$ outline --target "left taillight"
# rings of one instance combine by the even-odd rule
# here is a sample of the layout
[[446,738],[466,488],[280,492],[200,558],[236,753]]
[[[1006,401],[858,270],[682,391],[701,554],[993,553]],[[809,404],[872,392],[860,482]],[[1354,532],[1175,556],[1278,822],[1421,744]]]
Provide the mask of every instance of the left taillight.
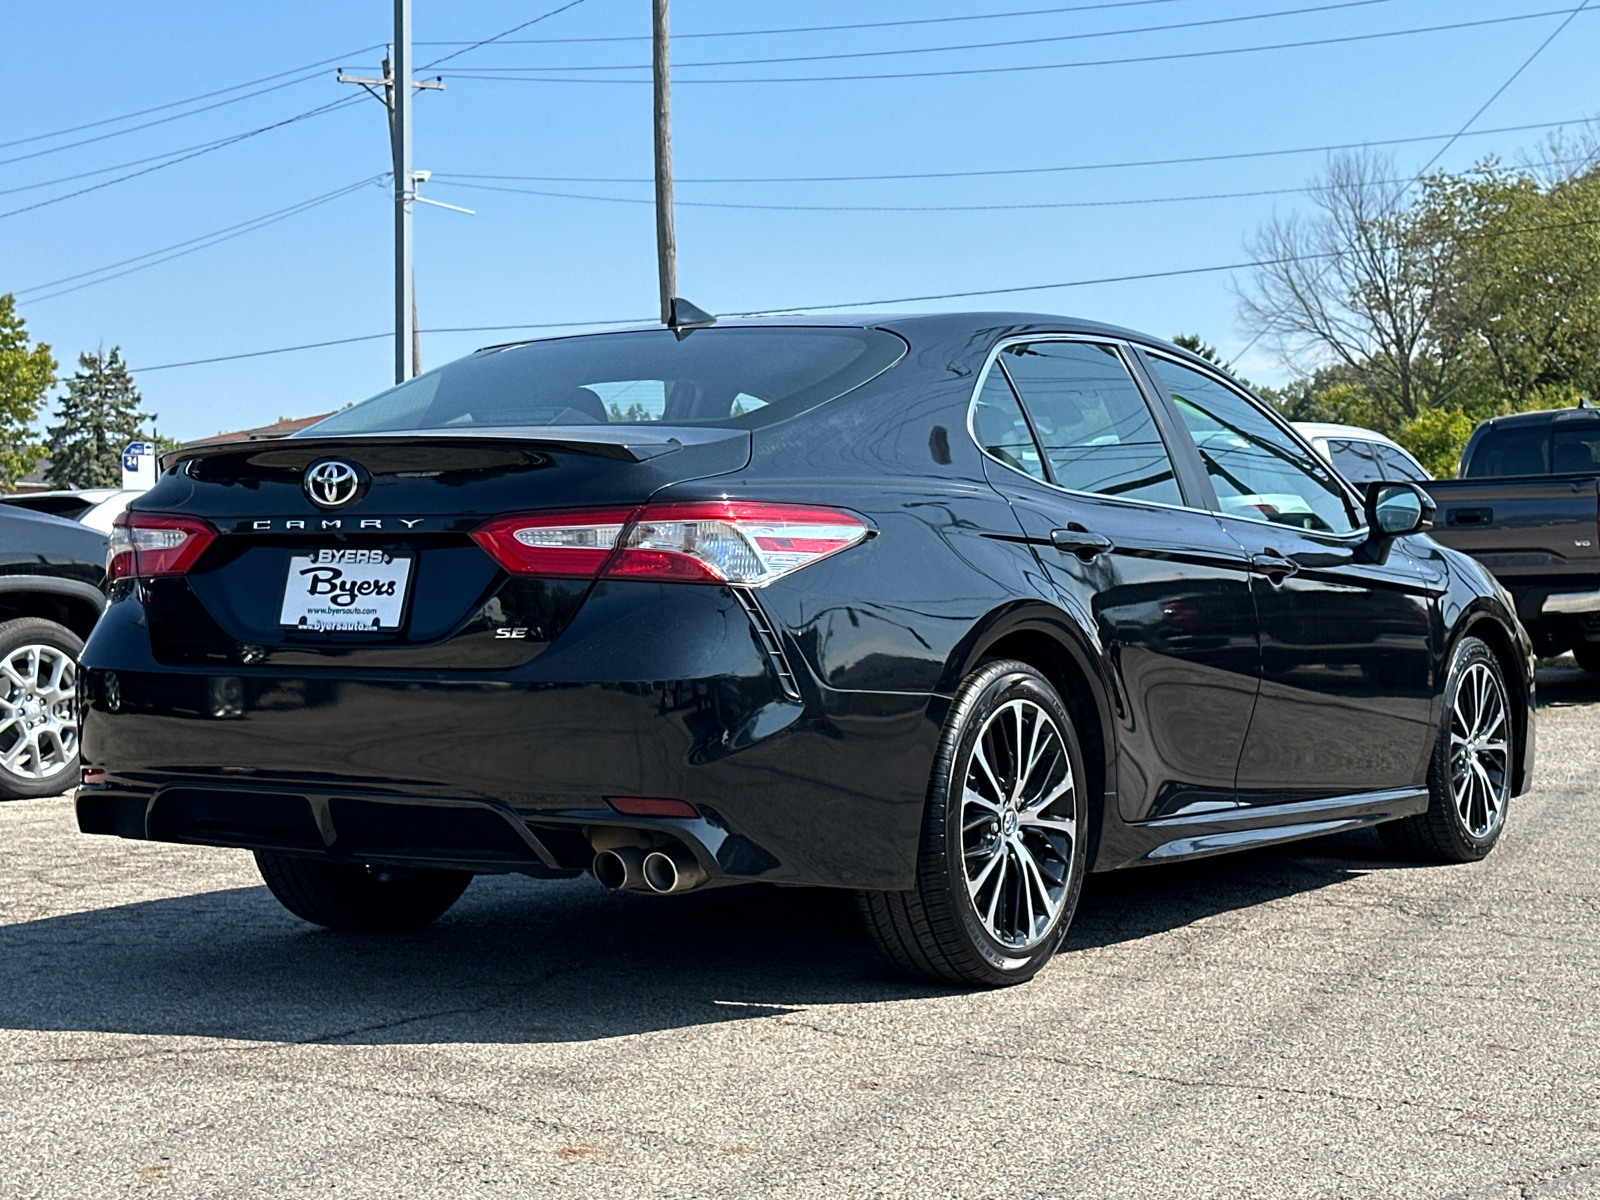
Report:
[[125,578],[181,575],[187,573],[218,533],[213,526],[199,518],[169,514],[124,511],[115,520],[107,552],[107,576],[109,581]]
[[659,504],[637,509],[507,515],[485,523],[471,535],[504,569],[513,574],[571,578],[607,578],[761,586],[864,541],[873,532],[860,518],[841,510],[821,506],[717,501]]

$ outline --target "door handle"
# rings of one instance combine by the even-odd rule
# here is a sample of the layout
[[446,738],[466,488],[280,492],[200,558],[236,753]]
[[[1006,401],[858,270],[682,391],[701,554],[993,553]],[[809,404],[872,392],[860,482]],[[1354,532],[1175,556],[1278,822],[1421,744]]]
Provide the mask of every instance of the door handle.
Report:
[[1050,534],[1051,542],[1059,551],[1073,553],[1084,562],[1090,562],[1102,553],[1112,549],[1113,545],[1110,539],[1102,535],[1091,533],[1076,524],[1063,528],[1053,529]]
[[1252,571],[1267,576],[1274,584],[1281,583],[1283,579],[1296,574],[1301,567],[1294,560],[1274,551],[1266,551],[1250,555],[1249,561]]

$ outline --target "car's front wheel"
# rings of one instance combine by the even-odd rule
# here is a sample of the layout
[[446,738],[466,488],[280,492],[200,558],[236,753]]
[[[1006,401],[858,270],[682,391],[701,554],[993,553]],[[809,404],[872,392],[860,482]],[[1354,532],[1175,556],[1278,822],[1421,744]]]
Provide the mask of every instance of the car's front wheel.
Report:
[[25,798],[55,795],[78,783],[79,739],[76,681],[78,659],[84,644],[71,630],[47,619],[28,617],[0,623],[0,797]]
[[1086,772],[1073,720],[1055,689],[1041,673],[1020,661],[1000,660],[981,666],[965,680],[947,718],[930,785],[915,887],[905,892],[861,892],[857,899],[868,932],[884,956],[908,973],[945,982],[999,986],[1027,981],[1051,958],[1071,922],[1086,869],[1087,819]]
[[439,917],[453,905],[472,880],[471,872],[440,869],[413,869],[390,866],[334,863],[256,850],[255,857],[260,874],[270,890],[285,908],[308,922],[340,930],[363,932],[396,932],[417,928]]
[[1465,636],[1452,652],[1445,693],[1445,710],[1428,776],[1430,803],[1425,813],[1379,825],[1379,834],[1391,850],[1413,859],[1461,863],[1479,861],[1490,853],[1503,832],[1511,800],[1515,743],[1515,716],[1499,661],[1482,639]]

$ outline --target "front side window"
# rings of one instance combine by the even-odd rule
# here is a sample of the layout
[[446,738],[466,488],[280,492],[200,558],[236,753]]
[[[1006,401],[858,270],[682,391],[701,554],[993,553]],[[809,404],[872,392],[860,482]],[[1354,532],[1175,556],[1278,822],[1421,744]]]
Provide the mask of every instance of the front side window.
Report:
[[1049,467],[1051,481],[1063,488],[1126,499],[1178,505],[1184,504],[1168,453],[1144,398],[1120,353],[1112,346],[1083,342],[1038,342],[1006,347],[998,360],[1026,406]]
[[1348,494],[1318,457],[1298,444],[1248,399],[1210,376],[1152,355],[1153,366],[1174,401],[1204,463],[1224,514],[1253,518],[1312,531],[1347,534],[1359,527]]
[[849,392],[895,364],[905,353],[906,343],[894,334],[871,328],[775,326],[699,329],[681,338],[665,329],[557,338],[483,351],[406,382],[339,413],[304,432],[308,435],[447,429],[484,429],[560,425],[713,425],[753,428],[789,417]]

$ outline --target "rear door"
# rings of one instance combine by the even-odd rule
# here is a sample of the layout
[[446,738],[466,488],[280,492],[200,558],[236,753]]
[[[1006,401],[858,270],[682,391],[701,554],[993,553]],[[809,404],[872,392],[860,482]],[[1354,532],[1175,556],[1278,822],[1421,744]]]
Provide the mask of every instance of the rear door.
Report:
[[1135,820],[1236,805],[1234,778],[1257,687],[1257,644],[1247,565],[1241,548],[1223,533],[1213,516],[1184,495],[1167,446],[1180,431],[1161,428],[1132,369],[1126,348],[1106,340],[1037,339],[1005,345],[989,366],[974,413],[972,428],[987,452],[990,481],[1009,499],[1061,604],[1097,632],[1119,685],[1118,805],[1124,819]]
[[1317,457],[1241,392],[1215,375],[1158,355],[1146,355],[1200,454],[1217,499],[1221,524],[1249,555],[1261,641],[1261,689],[1239,764],[1238,787],[1243,803],[1266,804],[1408,786],[1421,780],[1434,736],[1431,717],[1434,698],[1431,591],[1399,538],[1381,555],[1371,554],[1352,498]]

